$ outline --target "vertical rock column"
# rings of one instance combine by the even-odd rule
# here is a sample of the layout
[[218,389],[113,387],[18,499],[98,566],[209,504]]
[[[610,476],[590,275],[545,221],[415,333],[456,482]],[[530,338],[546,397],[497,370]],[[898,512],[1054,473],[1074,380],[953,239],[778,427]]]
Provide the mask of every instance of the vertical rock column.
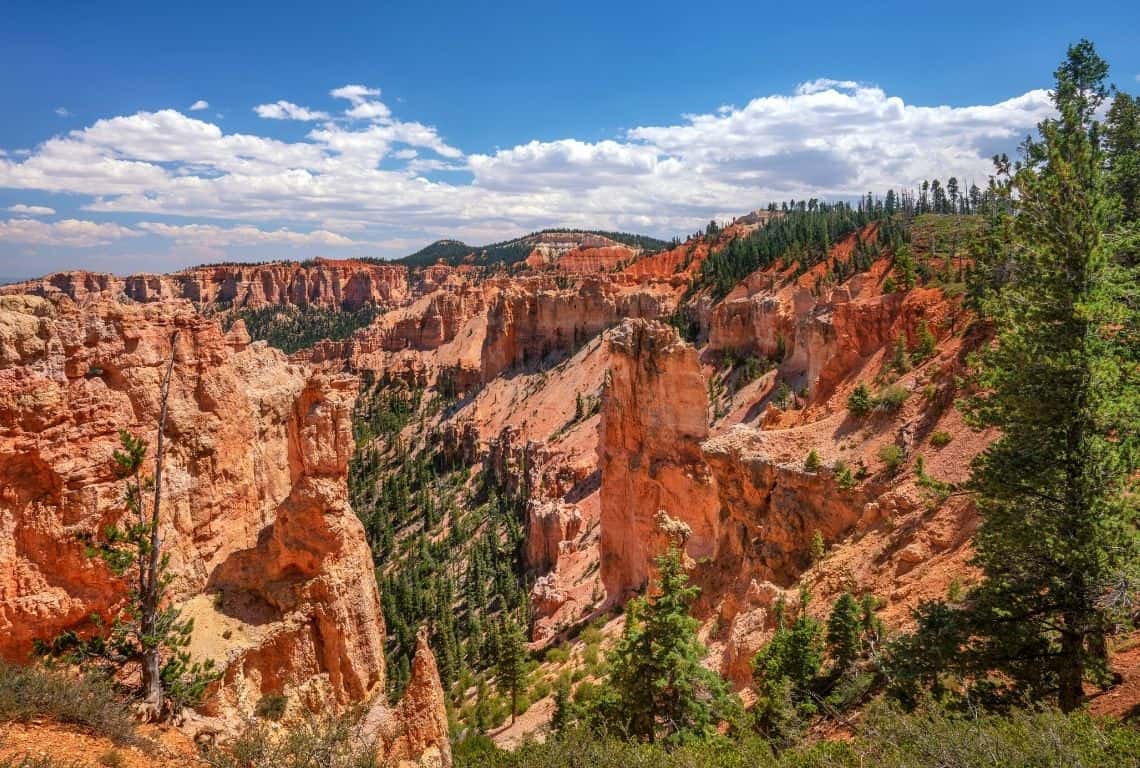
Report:
[[715,484],[701,451],[700,442],[708,436],[708,397],[695,349],[681,339],[672,327],[655,321],[627,320],[606,335],[611,364],[602,402],[599,451],[601,475],[601,573],[609,602],[622,602],[648,582],[654,557],[668,546],[669,538],[660,530],[659,511],[689,527],[684,554],[695,560],[715,556],[718,535],[719,504]]

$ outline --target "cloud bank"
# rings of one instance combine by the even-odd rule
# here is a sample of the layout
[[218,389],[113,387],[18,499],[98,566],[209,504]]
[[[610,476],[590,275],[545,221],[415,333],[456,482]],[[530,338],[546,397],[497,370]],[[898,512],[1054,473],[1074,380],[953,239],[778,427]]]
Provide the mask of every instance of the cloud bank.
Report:
[[[1038,89],[995,104],[953,107],[908,104],[878,87],[847,80],[823,78],[801,84],[790,93],[759,97],[740,107],[724,106],[711,113],[687,114],[673,124],[637,126],[609,139],[534,141],[489,152],[468,152],[449,143],[437,127],[397,117],[376,88],[353,83],[329,91],[335,109],[318,109],[279,99],[253,107],[266,129],[248,133],[227,132],[215,123],[170,108],[111,117],[49,139],[24,153],[13,147],[0,150],[0,188],[70,196],[89,221],[38,222],[20,218],[0,223],[0,240],[61,246],[100,245],[141,235],[220,248],[259,244],[312,249],[353,248],[376,255],[401,255],[383,250],[386,243],[424,242],[443,236],[479,241],[553,225],[636,230],[662,235],[686,232],[712,217],[727,217],[776,200],[807,197],[844,198],[915,185],[921,178],[952,175],[983,183],[994,152],[1009,151],[1052,110],[1047,91]],[[282,121],[309,123],[302,138],[277,138]]]

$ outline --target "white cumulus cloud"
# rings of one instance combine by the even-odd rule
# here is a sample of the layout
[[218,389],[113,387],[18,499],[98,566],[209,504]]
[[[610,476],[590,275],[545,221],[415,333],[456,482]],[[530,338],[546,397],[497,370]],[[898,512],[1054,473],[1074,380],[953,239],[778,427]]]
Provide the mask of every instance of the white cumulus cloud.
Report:
[[188,111],[200,111],[205,110],[209,108],[209,103],[205,100],[199,99],[194,102],[188,109]]
[[381,92],[379,88],[372,88],[361,85],[347,85],[331,90],[330,94],[333,98],[349,100],[352,104],[358,104],[363,102],[370,97],[379,97]]
[[85,248],[106,245],[121,239],[140,236],[138,232],[113,223],[102,223],[84,220],[66,219],[50,223],[31,219],[10,219],[5,221],[0,221],[0,242],[5,241],[38,245],[64,246]]
[[314,121],[329,119],[329,115],[324,112],[309,109],[284,100],[280,100],[274,103],[257,105],[254,110],[261,118],[281,120]]
[[17,204],[8,206],[7,210],[12,213],[19,214],[26,216],[50,216],[56,213],[55,209],[45,206],[41,206],[21,204]]
[[172,240],[177,244],[210,247],[274,244],[294,246],[309,245],[340,247],[355,245],[354,241],[341,235],[324,230],[300,232],[287,229],[265,230],[252,226],[224,227],[202,224],[175,225],[151,222],[144,222],[137,225],[140,230]]
[[[358,84],[334,88],[329,95],[348,104],[343,114],[334,115],[282,100],[255,107],[261,117],[317,122],[302,138],[280,140],[267,131],[227,133],[219,124],[170,109],[108,117],[42,142],[29,151],[0,147],[0,188],[74,195],[83,210],[151,219],[131,230],[211,249],[245,245],[354,248],[451,236],[477,243],[547,226],[585,226],[673,235],[707,222],[790,197],[846,198],[914,186],[924,178],[955,176],[983,185],[994,153],[1011,150],[1053,109],[1046,90],[1035,90],[995,103],[960,106],[909,103],[880,87],[851,80],[819,79],[736,106],[727,104],[708,112],[635,128],[598,141],[569,136],[472,153],[448,141],[439,128],[397,115],[380,98],[380,89]],[[154,223],[178,216],[186,223]]]

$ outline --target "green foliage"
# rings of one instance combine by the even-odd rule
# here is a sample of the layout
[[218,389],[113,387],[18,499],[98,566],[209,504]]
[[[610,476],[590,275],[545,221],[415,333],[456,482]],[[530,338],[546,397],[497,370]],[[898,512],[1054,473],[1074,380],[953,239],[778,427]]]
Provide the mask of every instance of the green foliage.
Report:
[[312,346],[320,340],[340,340],[348,338],[357,330],[371,324],[378,315],[378,308],[370,305],[353,310],[322,307],[313,305],[300,308],[289,306],[275,306],[256,309],[243,309],[226,316],[226,328],[239,318],[244,321],[250,337],[254,340],[265,340],[268,344],[289,354]]
[[801,594],[798,615],[790,625],[786,624],[786,607],[781,597],[776,609],[778,626],[771,640],[757,655],[753,663],[754,677],[757,690],[757,700],[754,711],[757,726],[762,734],[780,748],[785,748],[795,743],[806,724],[806,719],[816,713],[816,705],[812,695],[822,664],[824,651],[823,630],[819,622],[809,616],[806,609],[811,596],[805,589]]
[[792,391],[786,381],[781,380],[773,396],[773,400],[777,406],[783,409],[788,407],[792,398]]
[[[909,291],[915,286],[917,270],[915,261],[908,246],[903,244],[894,251],[894,274],[897,278],[897,285],[892,285],[892,289],[896,290]],[[883,292],[888,292],[885,284]]]
[[206,750],[202,758],[210,768],[377,768],[381,765],[375,746],[361,734],[356,722],[361,713],[351,712],[344,715],[307,715],[298,722],[291,722],[288,729],[271,728],[261,721],[250,722],[237,737],[225,743]]
[[872,221],[874,214],[843,203],[827,204],[813,200],[790,204],[783,215],[774,219],[747,237],[733,239],[725,247],[710,254],[701,265],[699,284],[710,288],[715,297],[720,298],[728,294],[737,283],[752,272],[781,260],[787,265],[798,263],[800,273],[826,259],[831,244]]
[[821,466],[821,461],[817,451],[811,448],[805,460],[804,465],[805,472],[817,472]]
[[838,672],[846,672],[859,657],[862,645],[862,624],[859,604],[850,593],[844,592],[836,601],[828,618],[826,637],[828,651]]
[[823,560],[826,555],[826,544],[821,531],[818,528],[813,533],[811,544],[811,552],[813,563],[817,563]]
[[933,447],[938,448],[944,447],[952,442],[953,437],[948,431],[939,430],[932,433],[930,438],[930,442]]
[[0,660],[0,722],[15,722],[26,723],[46,719],[61,723],[79,726],[95,734],[106,737],[117,743],[129,743],[135,741],[134,720],[129,708],[116,694],[110,679],[100,674],[90,672],[80,675],[38,666],[15,666]]
[[602,236],[619,243],[651,253],[669,248],[670,243],[650,236],[620,232],[592,230],[545,229],[518,238],[482,246],[471,246],[457,240],[443,240],[437,241],[410,255],[400,259],[396,263],[422,267],[442,262],[454,266],[469,261],[478,265],[514,264],[526,259],[533,249],[536,239],[543,234],[578,233]]
[[692,313],[682,306],[666,317],[665,321],[676,329],[682,339],[691,344],[696,344],[700,335],[700,323],[698,318]]
[[884,463],[888,472],[892,473],[897,472],[905,460],[905,456],[901,447],[894,443],[887,443],[881,446],[877,454],[879,459]]
[[526,640],[521,626],[511,618],[505,618],[500,623],[500,632],[499,645],[495,664],[496,680],[501,693],[510,697],[511,703],[511,719],[513,724],[520,690],[525,678],[525,663],[527,655],[525,644]]
[[849,466],[844,462],[837,460],[833,468],[834,473],[837,485],[844,490],[848,490],[857,486],[857,479]]
[[[680,745],[626,741],[582,727],[565,729],[541,742],[526,742],[513,751],[499,749],[488,736],[470,735],[452,746],[455,768],[865,768],[870,765],[879,768],[977,768],[982,765],[1009,768],[1081,768],[1087,766],[1135,766],[1140,752],[1140,733],[1128,726],[1099,721],[1083,713],[1064,715],[1054,711],[1016,711],[1007,717],[988,715],[961,718],[930,707],[909,715],[888,707],[875,707],[861,723],[854,739],[848,742],[824,741],[775,753],[768,741],[749,735],[733,738],[718,737]],[[230,745],[209,751],[205,760],[214,768],[267,768],[271,765],[295,768],[343,768],[372,765],[361,751],[352,759],[352,738],[343,725],[304,726],[275,747],[267,729],[245,734]]]
[[875,407],[880,410],[890,412],[898,411],[909,397],[909,392],[905,387],[898,385],[892,385],[883,389],[878,395],[875,400]]
[[[418,629],[426,623],[444,687],[450,691],[466,670],[489,671],[494,667],[503,642],[501,620],[508,616],[525,626],[529,587],[522,555],[526,490],[509,484],[500,487],[494,478],[484,474],[471,483],[471,468],[463,465],[453,450],[423,429],[408,429],[421,422],[441,398],[397,380],[365,378],[354,414],[354,431],[358,446],[349,464],[349,496],[354,510],[362,522],[373,554],[387,629],[388,694],[396,699],[409,679]],[[488,698],[477,713],[487,721],[508,709]],[[595,409],[595,398],[582,398],[587,418]],[[516,702],[521,706],[528,701],[520,685]]]
[[1134,223],[1140,221],[1140,98],[1119,91],[1115,94],[1112,104],[1107,113],[1104,130],[1108,193],[1120,203],[1119,214],[1123,222]]
[[916,360],[925,361],[934,355],[936,348],[936,339],[928,324],[925,320],[921,320],[918,325],[916,332],[916,347],[911,356]]
[[569,681],[561,678],[555,692],[553,712],[550,725],[552,732],[559,733],[565,729],[572,719],[571,709],[572,705],[570,697],[571,693]]
[[690,607],[699,590],[690,585],[682,564],[679,550],[672,547],[654,560],[658,571],[655,593],[651,599],[636,599],[627,604],[625,629],[610,659],[611,670],[608,680],[608,690],[593,707],[593,717],[602,721],[607,728],[639,740],[680,742],[711,737],[715,734],[717,725],[732,715],[735,703],[721,678],[700,663],[706,651],[697,639],[698,621],[690,615]]
[[854,417],[862,417],[867,415],[875,406],[875,401],[869,389],[865,383],[859,383],[851,393],[848,398],[847,403],[847,409]]
[[255,709],[255,714],[259,717],[275,721],[280,720],[285,713],[288,700],[286,696],[279,694],[266,694],[261,697]]
[[906,339],[904,335],[900,335],[895,341],[892,347],[892,353],[890,365],[893,370],[900,375],[909,371],[912,366],[910,356],[907,350],[906,343]]
[[[995,342],[980,353],[976,396],[965,404],[972,425],[999,429],[1001,435],[974,462],[971,483],[982,519],[975,541],[975,562],[985,578],[971,593],[961,616],[948,607],[927,609],[917,635],[944,638],[944,648],[927,663],[963,674],[978,699],[997,703],[1051,697],[1066,711],[1081,705],[1085,682],[1105,683],[1108,672],[1106,632],[1113,625],[1113,604],[1131,601],[1135,593],[1137,539],[1134,488],[1140,450],[1140,385],[1136,351],[1140,349],[1139,284],[1135,265],[1113,247],[1119,201],[1109,195],[1101,128],[1094,118],[1105,95],[1105,65],[1087,41],[1072,46],[1057,73],[1054,100],[1059,117],[1039,124],[1040,138],[1026,143],[1026,165],[1013,166],[998,159],[1006,210],[996,229],[1005,266],[1003,281],[985,284],[980,305],[997,330]],[[938,686],[930,672],[924,682]]]

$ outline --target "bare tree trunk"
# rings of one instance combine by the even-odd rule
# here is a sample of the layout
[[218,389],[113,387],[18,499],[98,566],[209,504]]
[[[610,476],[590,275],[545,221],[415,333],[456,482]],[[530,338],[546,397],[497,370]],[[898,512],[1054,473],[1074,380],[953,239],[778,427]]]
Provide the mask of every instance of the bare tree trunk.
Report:
[[152,718],[156,719],[162,715],[164,699],[161,677],[160,645],[157,641],[157,623],[159,614],[161,545],[159,531],[162,468],[164,449],[164,436],[168,407],[168,399],[176,346],[179,334],[177,330],[171,335],[171,349],[165,375],[161,384],[161,405],[155,452],[154,491],[150,523],[150,545],[143,593],[141,597],[141,623],[144,649],[142,663],[143,700]]

